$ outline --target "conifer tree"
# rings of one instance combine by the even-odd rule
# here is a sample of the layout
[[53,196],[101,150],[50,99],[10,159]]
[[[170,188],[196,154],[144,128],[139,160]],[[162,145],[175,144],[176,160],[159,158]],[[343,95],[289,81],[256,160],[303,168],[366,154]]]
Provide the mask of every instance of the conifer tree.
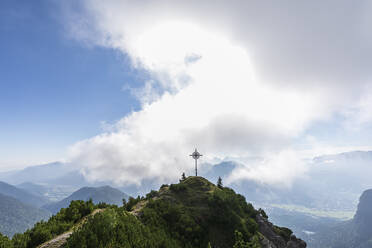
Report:
[[221,177],[219,177],[217,183],[218,188],[223,188],[222,180]]

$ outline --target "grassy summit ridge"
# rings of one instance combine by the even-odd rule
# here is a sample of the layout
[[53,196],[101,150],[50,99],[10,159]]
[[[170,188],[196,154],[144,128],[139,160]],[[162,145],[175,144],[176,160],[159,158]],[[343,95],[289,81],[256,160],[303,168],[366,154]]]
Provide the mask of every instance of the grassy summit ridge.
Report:
[[[234,231],[236,230],[243,234],[244,239],[248,241],[257,236],[258,226],[255,219],[257,212],[251,204],[247,204],[244,197],[235,193],[234,191],[228,188],[218,187],[201,177],[189,177],[178,184],[175,184],[161,188],[156,199],[150,198],[148,204],[144,207],[140,218],[143,222],[159,228],[163,227],[174,237],[181,241],[181,244],[189,244],[189,247],[206,247],[209,241],[212,246],[225,247],[232,247],[234,243],[235,235]],[[160,218],[154,222],[154,216]],[[167,220],[161,225],[161,220]],[[173,216],[168,216],[170,211]]]
[[[259,226],[255,218],[262,213],[254,209],[252,205],[246,202],[244,197],[225,187],[218,187],[201,177],[189,177],[177,184],[164,185],[157,191],[152,191],[145,197],[132,198],[121,208],[112,208],[108,211],[98,214],[81,229],[73,234],[66,244],[68,248],[87,247],[167,247],[173,248],[182,247],[218,247],[222,248],[227,247],[261,247],[261,241],[265,238],[259,231]],[[283,240],[289,241],[290,229],[274,227],[273,232]]]

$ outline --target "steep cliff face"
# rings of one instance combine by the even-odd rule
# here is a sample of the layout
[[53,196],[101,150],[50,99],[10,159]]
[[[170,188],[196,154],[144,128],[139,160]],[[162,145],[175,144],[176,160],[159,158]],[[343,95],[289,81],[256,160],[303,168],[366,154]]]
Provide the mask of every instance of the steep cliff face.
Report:
[[285,235],[281,235],[277,234],[280,233],[280,228],[279,228],[274,225],[261,215],[257,215],[256,218],[256,223],[257,221],[259,227],[259,231],[263,236],[261,240],[261,244],[263,248],[304,248],[306,247],[306,243],[302,240],[297,238],[295,235],[291,234],[286,236]]
[[364,191],[360,198],[356,214],[355,214],[352,225],[354,226],[356,233],[361,237],[358,237],[364,240],[367,240],[372,238],[372,189],[368,190]]

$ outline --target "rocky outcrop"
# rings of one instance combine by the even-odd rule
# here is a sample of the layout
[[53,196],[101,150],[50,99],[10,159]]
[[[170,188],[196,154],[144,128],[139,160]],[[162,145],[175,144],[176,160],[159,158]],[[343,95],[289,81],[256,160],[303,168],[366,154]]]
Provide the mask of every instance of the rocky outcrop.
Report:
[[306,246],[306,242],[300,239],[299,239],[294,235],[292,235],[289,242],[287,243],[286,248],[305,248]]
[[306,244],[303,240],[299,239],[297,239],[295,235],[291,235],[289,240],[287,241],[280,235],[275,231],[276,227],[270,222],[265,218],[260,215],[256,215],[256,223],[257,221],[259,228],[259,232],[265,237],[262,237],[261,243],[263,248],[306,248]]

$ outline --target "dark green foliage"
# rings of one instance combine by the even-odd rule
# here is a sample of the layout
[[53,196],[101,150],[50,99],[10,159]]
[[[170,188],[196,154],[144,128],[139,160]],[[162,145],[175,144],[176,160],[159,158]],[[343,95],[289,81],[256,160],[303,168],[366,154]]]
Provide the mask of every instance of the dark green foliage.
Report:
[[27,245],[30,240],[30,236],[25,233],[23,234],[15,234],[12,239],[12,243],[15,248],[23,248],[27,247]]
[[23,234],[17,234],[13,236],[12,243],[15,248],[33,248],[53,238],[54,237],[67,231],[75,224],[85,216],[89,214],[96,208],[91,200],[86,202],[82,201],[72,201],[69,207],[61,209],[59,213],[52,217],[46,222],[42,221],[37,223],[32,229],[28,230]]
[[13,246],[12,242],[10,241],[8,237],[3,235],[0,232],[0,248],[12,248]]
[[186,178],[185,173],[183,171],[180,182],[184,181]]
[[210,196],[208,204],[210,205],[211,222],[210,224],[230,231],[223,234],[225,237],[225,242],[232,246],[234,238],[234,234],[233,230],[237,230],[242,233],[243,237],[248,240],[258,231],[258,226],[255,220],[256,211],[251,204],[247,204],[244,197],[241,195],[237,194],[231,189],[225,187],[225,188],[217,190]]
[[171,184],[170,186],[170,190],[171,190],[177,193],[178,192],[184,191],[186,188],[187,187],[183,184],[181,183],[179,184]]
[[195,221],[197,220],[188,214],[186,209],[183,205],[166,201],[156,201],[150,200],[144,209],[141,218],[141,220],[145,225],[150,227],[151,231],[160,230],[164,230],[171,237],[177,240],[181,241],[180,244],[184,244],[184,247],[199,247],[198,244],[202,243],[205,234],[205,230]]
[[71,236],[67,241],[66,248],[79,248],[83,247],[88,248],[117,248],[121,247],[142,248],[153,248],[158,247],[171,248],[175,248],[179,247],[175,241],[170,238],[161,230],[156,230],[150,231],[150,229],[139,221],[136,217],[127,212],[122,208],[110,208],[89,218],[89,221],[80,229]]
[[[95,206],[99,209],[109,208],[110,206],[114,206],[116,205],[111,205],[107,203],[103,202],[100,202]],[[123,204],[127,202],[126,201],[124,197],[123,200]]]
[[279,235],[283,237],[286,242],[288,242],[289,241],[292,234],[293,233],[292,230],[289,229],[285,227],[282,227],[274,226],[274,231]]
[[259,248],[261,247],[258,236],[256,235],[253,236],[250,241],[245,241],[243,236],[241,232],[237,231],[235,231],[235,242],[233,246],[233,248]]
[[223,185],[221,177],[218,177],[217,183],[217,187],[221,189],[223,188]]
[[169,186],[168,184],[162,184],[160,188],[161,189],[163,189]]
[[129,197],[128,202],[125,203],[123,200],[124,205],[123,203],[124,210],[125,208],[127,211],[131,211],[134,206],[141,200],[140,196],[136,197],[138,198]]
[[142,210],[141,221],[152,230],[165,230],[167,234],[179,241],[182,247],[207,247],[210,241],[212,247],[217,244],[221,247],[231,247],[234,243],[234,230],[236,229],[240,231],[244,237],[248,240],[257,232],[258,228],[257,224],[254,219],[257,213],[251,204],[247,204],[244,197],[227,188],[220,189],[203,178],[197,177],[190,177],[178,184],[173,184],[169,187],[169,191],[162,191],[159,199],[154,200],[150,199],[146,205]]
[[266,219],[268,219],[268,216],[265,211],[261,208],[259,208],[258,211],[259,214],[262,214],[260,215]]
[[[234,230],[238,230],[246,247],[259,247],[257,232],[257,224],[254,219],[257,213],[251,204],[247,204],[244,197],[227,188],[220,189],[203,178],[195,177],[189,177],[180,183],[171,185],[168,190],[165,186],[158,192],[150,192],[143,200],[139,197],[130,199],[122,208],[112,207],[90,218],[84,226],[70,237],[67,244],[68,248],[84,247],[88,248],[99,247],[105,248],[128,247],[197,248],[214,247],[231,248],[235,243]],[[127,212],[141,207],[138,218]]]
[[153,198],[159,195],[157,191],[153,190],[151,190],[151,193],[150,191],[147,195],[146,193],[146,198],[149,199],[149,198]]

